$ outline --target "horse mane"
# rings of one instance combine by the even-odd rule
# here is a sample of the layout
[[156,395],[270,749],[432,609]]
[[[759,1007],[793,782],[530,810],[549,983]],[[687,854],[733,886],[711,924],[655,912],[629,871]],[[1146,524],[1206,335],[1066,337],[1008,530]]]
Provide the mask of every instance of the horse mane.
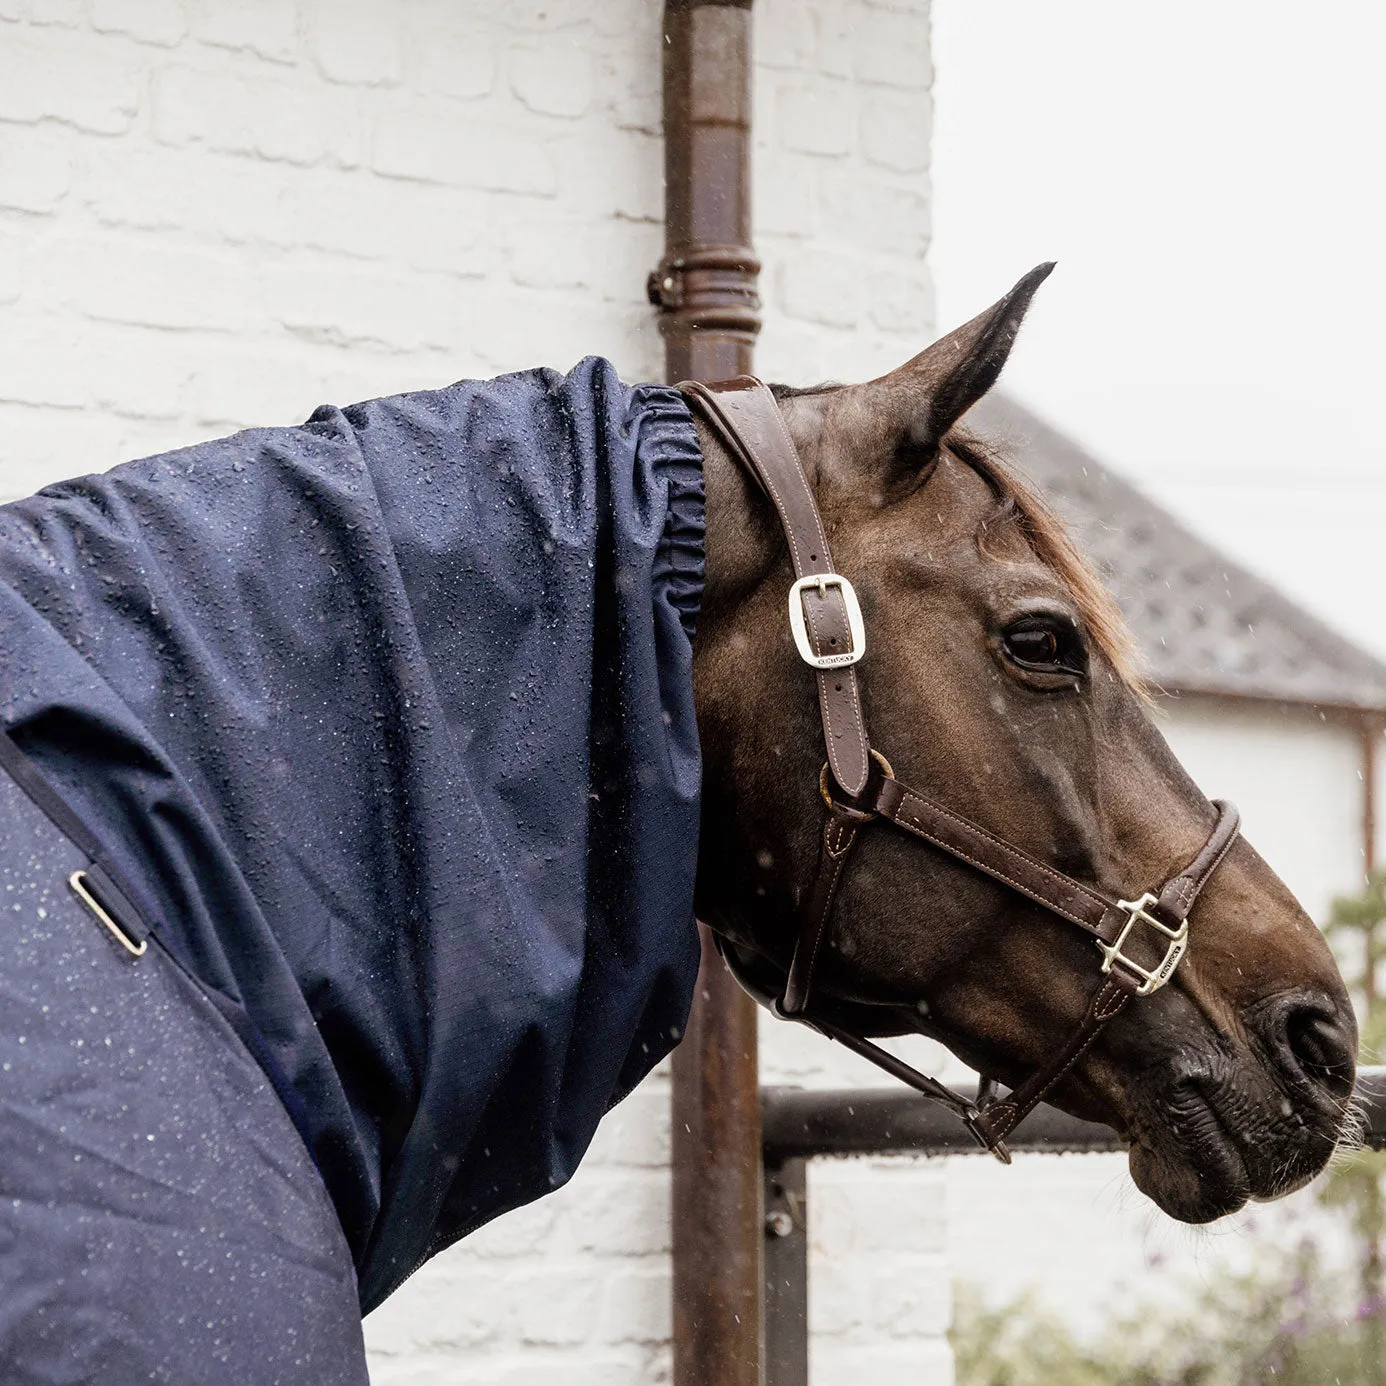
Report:
[[1150,692],[1141,671],[1138,651],[1118,604],[1086,556],[1076,546],[1061,519],[1037,491],[1033,490],[989,444],[973,435],[954,430],[944,441],[950,451],[986,481],[998,499],[995,510],[983,520],[977,535],[978,549],[986,555],[987,534],[1004,526],[1019,530],[1036,556],[1060,578],[1074,600],[1087,631],[1124,683],[1146,702]]
[[[1063,522],[1046,501],[1021,478],[990,444],[968,432],[953,430],[944,441],[947,448],[986,482],[997,498],[997,508],[983,520],[977,535],[978,550],[987,555],[987,534],[1008,526],[1021,532],[1037,558],[1059,577],[1073,598],[1088,633],[1124,683],[1144,701],[1150,702],[1150,691],[1142,673],[1138,651],[1118,605],[1093,566],[1073,542]],[[833,381],[805,387],[770,384],[769,388],[777,400],[829,393],[843,387]]]

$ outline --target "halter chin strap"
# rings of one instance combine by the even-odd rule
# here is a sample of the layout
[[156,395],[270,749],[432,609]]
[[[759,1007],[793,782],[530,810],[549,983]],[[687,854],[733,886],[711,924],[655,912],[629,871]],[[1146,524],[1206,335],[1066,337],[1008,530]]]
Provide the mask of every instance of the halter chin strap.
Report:
[[[800,908],[798,935],[782,995],[775,997],[750,982],[728,948],[722,953],[743,987],[778,1016],[808,1025],[848,1047],[922,1094],[955,1110],[981,1145],[1009,1164],[1005,1137],[1071,1070],[1105,1027],[1134,997],[1147,996],[1169,982],[1188,947],[1188,915],[1199,893],[1236,839],[1240,821],[1235,806],[1217,801],[1217,823],[1196,858],[1157,888],[1130,900],[1116,899],[1047,865],[994,833],[897,780],[888,761],[869,746],[855,667],[865,652],[865,632],[852,583],[835,572],[818,507],[774,396],[759,380],[743,377],[711,386],[691,381],[678,387],[772,503],[786,533],[795,579],[789,593],[789,620],[801,658],[815,671],[827,758],[818,786],[826,806],[816,874]],[[1079,1025],[1059,1051],[1008,1096],[998,1098],[985,1078],[973,1103],[855,1032],[810,1012],[815,968],[828,934],[838,889],[863,827],[879,820],[921,839],[1036,903],[1092,936],[1102,954],[1102,978]]]

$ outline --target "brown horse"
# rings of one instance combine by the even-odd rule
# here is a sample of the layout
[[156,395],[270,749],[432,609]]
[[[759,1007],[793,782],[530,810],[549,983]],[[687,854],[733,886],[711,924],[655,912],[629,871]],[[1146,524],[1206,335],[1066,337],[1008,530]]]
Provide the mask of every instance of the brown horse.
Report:
[[[863,385],[774,390],[821,512],[838,569],[855,584],[872,643],[859,669],[867,726],[901,777],[1051,866],[1111,894],[1138,892],[1184,866],[1208,838],[1216,813],[1156,731],[1117,609],[1043,504],[984,446],[956,426],[998,377],[1044,266],[997,304],[892,373]],[[1128,1144],[1134,1182],[1171,1216],[1198,1223],[1298,1188],[1324,1166],[1344,1128],[1354,1079],[1355,1019],[1331,953],[1313,923],[1251,845],[1239,838],[1190,915],[1188,953],[1170,984],[1121,1014],[1048,1096],[1068,1112],[1111,1125]],[[707,578],[695,652],[695,692],[705,766],[697,911],[722,937],[742,971],[779,995],[819,853],[821,739],[816,701],[783,614],[791,567],[775,512],[716,433],[700,421],[707,491]],[[817,970],[817,1007],[866,1036],[922,1029],[990,1078],[1016,1085],[1049,1058],[1087,1009],[1099,963],[1090,943],[1036,904],[952,858],[894,832],[867,834],[842,882]]]

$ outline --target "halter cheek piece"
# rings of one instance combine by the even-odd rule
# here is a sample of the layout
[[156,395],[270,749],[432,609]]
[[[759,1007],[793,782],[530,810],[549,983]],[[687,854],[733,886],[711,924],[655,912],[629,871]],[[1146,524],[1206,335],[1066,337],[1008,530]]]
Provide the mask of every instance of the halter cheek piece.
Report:
[[[789,620],[799,656],[814,670],[828,759],[818,786],[826,806],[816,875],[801,905],[798,936],[782,994],[775,998],[749,982],[726,947],[721,950],[741,984],[782,1018],[795,1020],[837,1040],[932,1100],[955,1109],[981,1146],[1009,1164],[1005,1138],[1074,1066],[1104,1028],[1134,997],[1147,996],[1168,983],[1188,947],[1188,915],[1197,896],[1238,835],[1239,816],[1233,805],[1216,801],[1217,823],[1194,861],[1156,889],[1129,900],[1116,899],[1061,872],[898,780],[887,760],[870,746],[864,722],[856,668],[866,648],[862,616],[851,582],[835,572],[821,516],[777,404],[768,387],[750,376],[712,385],[689,381],[678,388],[770,500],[786,534],[795,577],[789,596]],[[974,1103],[854,1032],[810,1011],[815,968],[830,926],[837,890],[862,829],[879,818],[929,843],[1092,935],[1102,955],[1100,983],[1081,1022],[1058,1053],[1011,1093],[1001,1098],[984,1078]],[[1142,963],[1130,955],[1139,933],[1148,932],[1160,956]]]

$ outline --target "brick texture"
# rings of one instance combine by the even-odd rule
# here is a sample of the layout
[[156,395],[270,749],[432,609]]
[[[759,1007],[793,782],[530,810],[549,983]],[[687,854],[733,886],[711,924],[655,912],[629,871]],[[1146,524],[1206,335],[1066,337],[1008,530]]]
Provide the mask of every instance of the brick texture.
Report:
[[[651,0],[173,0],[0,0],[0,500],[56,479],[253,424],[299,421],[315,406],[603,353],[630,379],[659,378],[663,356],[642,283],[663,248],[659,4]],[[927,0],[757,0],[756,213],[766,312],[760,370],[777,380],[861,379],[913,355],[934,326],[928,271],[930,83]],[[486,1228],[427,1267],[366,1322],[373,1378],[381,1386],[649,1386],[669,1380],[668,1087],[659,1073],[610,1116],[570,1186]],[[813,1169],[814,1382],[948,1384],[942,1183],[934,1167],[878,1163]],[[874,1083],[851,1056],[789,1026],[765,1027],[766,1081]]]
[[761,375],[791,382],[862,379],[901,363],[926,343],[933,325],[932,288],[923,264],[930,237],[929,144],[932,114],[927,0],[905,0],[888,6],[839,0],[805,5],[798,0],[759,0],[756,7],[755,182],[758,250],[764,264],[762,291],[767,311],[757,359]]
[[297,421],[317,405],[539,364],[569,366],[589,352],[607,353],[629,378],[656,378],[662,354],[643,296],[643,275],[662,250],[658,6],[626,0],[597,14],[576,0],[540,5],[367,0],[5,0],[0,6],[0,301],[4,314],[0,409],[12,423],[0,440],[0,497],[16,496],[55,476],[102,469],[124,457],[258,423]]

